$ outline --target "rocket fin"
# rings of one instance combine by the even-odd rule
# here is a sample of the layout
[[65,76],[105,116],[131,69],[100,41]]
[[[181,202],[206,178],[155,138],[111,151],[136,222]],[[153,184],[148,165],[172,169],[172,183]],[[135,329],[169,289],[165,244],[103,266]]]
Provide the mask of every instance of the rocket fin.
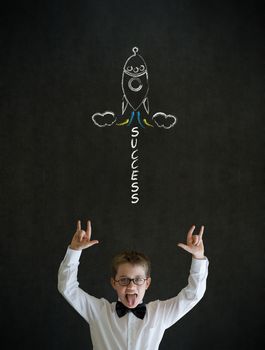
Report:
[[148,115],[149,113],[149,101],[147,96],[143,102],[144,107],[146,112],[147,112]]
[[126,100],[125,96],[123,96],[122,103],[122,115],[123,115],[128,105],[128,101]]

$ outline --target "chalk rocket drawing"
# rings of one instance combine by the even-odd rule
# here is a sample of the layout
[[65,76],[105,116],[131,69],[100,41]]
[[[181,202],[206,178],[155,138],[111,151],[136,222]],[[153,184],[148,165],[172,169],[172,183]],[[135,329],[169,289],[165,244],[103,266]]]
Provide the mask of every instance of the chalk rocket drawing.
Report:
[[115,113],[110,111],[106,111],[102,113],[96,113],[91,117],[95,125],[100,127],[113,126],[125,126],[140,125],[141,128],[154,127],[156,126],[161,128],[168,129],[172,128],[177,123],[177,118],[173,115],[162,112],[157,112],[150,118],[148,93],[149,91],[149,83],[147,66],[145,61],[142,56],[138,53],[139,49],[136,47],[132,47],[133,54],[126,61],[123,68],[121,83],[122,92],[123,92],[121,115],[115,115]]
[[[139,109],[142,103],[147,114],[149,114],[149,103],[147,95],[149,90],[148,73],[146,64],[143,58],[138,53],[138,48],[134,46],[133,51],[133,55],[129,57],[125,63],[123,70],[122,79],[122,85],[121,83],[123,93],[122,108],[122,112],[123,116],[129,104],[135,113]],[[137,114],[139,125],[143,126],[139,117],[139,114]],[[133,121],[134,113],[133,112],[129,124]],[[144,123],[148,125],[145,118]]]

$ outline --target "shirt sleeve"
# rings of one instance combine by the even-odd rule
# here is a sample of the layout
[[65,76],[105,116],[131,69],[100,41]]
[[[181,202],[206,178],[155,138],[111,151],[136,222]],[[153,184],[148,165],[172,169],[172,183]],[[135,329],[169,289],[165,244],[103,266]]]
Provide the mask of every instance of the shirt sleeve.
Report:
[[206,282],[208,274],[208,268],[209,262],[207,258],[203,259],[198,259],[192,258],[192,261],[188,281],[188,285],[180,291],[180,292],[177,296],[167,300],[161,301],[160,307],[162,307],[161,313],[163,316],[163,321],[166,328],[170,327],[182,317],[196,305],[202,298],[205,292],[206,288]]
[[68,247],[64,258],[60,265],[58,273],[58,290],[69,303],[88,323],[97,317],[97,311],[101,306],[101,299],[96,298],[90,295],[84,291],[79,287],[79,283],[77,279],[78,269],[80,256],[82,251],[73,250]]

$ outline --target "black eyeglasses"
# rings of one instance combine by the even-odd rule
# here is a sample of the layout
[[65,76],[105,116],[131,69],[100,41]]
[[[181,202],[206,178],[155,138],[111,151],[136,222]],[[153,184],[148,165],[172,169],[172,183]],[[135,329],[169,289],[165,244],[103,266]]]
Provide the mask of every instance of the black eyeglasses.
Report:
[[144,282],[148,279],[146,278],[140,277],[132,278],[132,279],[127,277],[123,277],[118,280],[115,280],[115,282],[117,282],[122,286],[128,286],[131,282],[132,280],[134,284],[140,286],[144,284]]

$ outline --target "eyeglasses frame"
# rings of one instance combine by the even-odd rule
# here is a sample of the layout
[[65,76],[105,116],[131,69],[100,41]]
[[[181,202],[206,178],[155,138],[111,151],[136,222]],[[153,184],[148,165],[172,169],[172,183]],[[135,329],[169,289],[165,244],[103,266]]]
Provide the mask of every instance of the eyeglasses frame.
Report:
[[[120,286],[126,286],[130,285],[130,284],[132,280],[134,284],[138,286],[140,286],[144,285],[145,281],[150,277],[145,278],[141,278],[143,277],[140,278],[144,280],[142,284],[138,285],[140,284],[135,283],[135,279],[140,277],[132,278],[126,277],[122,277],[121,279],[117,280],[114,279],[114,281],[119,283]],[[125,278],[129,280],[129,283],[127,284],[120,284],[120,280],[123,279],[124,278]]]

